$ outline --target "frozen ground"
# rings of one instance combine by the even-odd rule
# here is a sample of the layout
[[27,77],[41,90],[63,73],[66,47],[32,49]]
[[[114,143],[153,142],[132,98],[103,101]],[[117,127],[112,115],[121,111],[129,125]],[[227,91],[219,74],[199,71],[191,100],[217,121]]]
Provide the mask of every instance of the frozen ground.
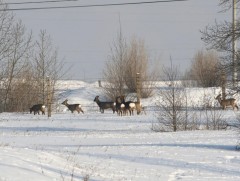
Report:
[[[157,120],[150,111],[146,115],[118,117],[116,114],[112,114],[110,110],[103,114],[99,113],[96,108],[89,108],[96,105],[93,102],[94,97],[101,92],[92,84],[81,83],[62,84],[62,99],[69,98],[70,103],[78,101],[85,107],[86,111],[84,115],[76,113],[72,114],[61,106],[58,113],[54,113],[51,118],[40,115],[34,115],[27,113],[0,113],[0,181],[65,180],[82,180],[87,177],[93,181],[121,181],[125,180],[138,181],[147,180],[152,181],[167,180],[171,181],[178,180],[200,180],[204,181],[209,180],[227,180],[234,181],[240,180],[240,152],[235,150],[238,142],[238,132],[232,129],[228,129],[223,131],[207,131],[205,130],[170,133],[157,133],[151,131],[151,125]],[[225,113],[229,120],[234,119],[235,115],[231,109]],[[142,101],[147,105],[150,105],[154,98]]]

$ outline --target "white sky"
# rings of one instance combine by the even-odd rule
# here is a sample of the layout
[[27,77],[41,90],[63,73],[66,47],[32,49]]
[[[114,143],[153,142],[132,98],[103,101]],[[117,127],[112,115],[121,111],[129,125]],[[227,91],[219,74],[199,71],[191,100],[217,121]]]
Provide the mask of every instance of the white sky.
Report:
[[[201,40],[201,35],[200,30],[204,29],[206,25],[210,25],[217,21],[229,20],[232,12],[224,13],[219,13],[222,9],[218,6],[219,0],[189,0],[189,1],[166,3],[136,5],[103,7],[81,8],[61,9],[26,11],[14,11],[16,17],[21,19],[29,31],[32,30],[35,38],[37,38],[40,30],[45,28],[51,37],[54,44],[59,50],[59,58],[64,58],[64,62],[66,62],[66,66],[72,66],[71,78],[89,81],[97,80],[101,78],[103,68],[110,52],[110,48],[119,31],[119,15],[120,15],[123,34],[129,41],[133,37],[143,39],[146,46],[153,66],[158,60],[161,65],[167,65],[171,57],[174,64],[180,67],[181,70],[185,70],[189,65],[195,53],[199,50],[205,49],[205,46]],[[130,2],[140,2],[141,0],[85,0],[74,2],[22,5],[10,5],[9,8],[33,7],[50,6],[79,5]],[[9,0],[6,2],[28,2],[25,0]],[[41,0],[28,0],[31,2],[38,2]]]

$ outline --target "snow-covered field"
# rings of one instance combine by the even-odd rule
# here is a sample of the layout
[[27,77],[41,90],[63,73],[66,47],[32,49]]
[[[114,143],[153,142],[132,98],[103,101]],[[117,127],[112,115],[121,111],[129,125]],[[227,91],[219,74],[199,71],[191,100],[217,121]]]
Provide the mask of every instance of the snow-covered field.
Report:
[[[136,181],[147,180],[152,181],[167,180],[171,181],[176,180],[200,180],[204,181],[209,180],[240,180],[240,152],[235,150],[239,138],[237,130],[229,129],[222,131],[208,131],[204,130],[180,132],[170,132],[162,133],[151,131],[152,123],[156,122],[156,118],[151,110],[145,115],[126,116],[120,117],[110,111],[110,110],[101,115],[93,100],[96,95],[100,95],[101,100],[101,92],[96,83],[92,84],[81,82],[63,82],[60,87],[62,90],[62,96],[61,101],[68,97],[69,103],[81,103],[86,114],[72,114],[62,105],[58,106],[59,113],[53,113],[51,117],[39,115],[34,115],[27,113],[0,113],[0,181],[65,180],[79,180],[88,179],[94,181],[120,181],[127,180]],[[235,119],[235,114],[231,109],[225,111],[227,120]],[[142,101],[147,106],[153,104],[155,97]],[[197,88],[190,91],[197,99],[196,94],[200,92]]]

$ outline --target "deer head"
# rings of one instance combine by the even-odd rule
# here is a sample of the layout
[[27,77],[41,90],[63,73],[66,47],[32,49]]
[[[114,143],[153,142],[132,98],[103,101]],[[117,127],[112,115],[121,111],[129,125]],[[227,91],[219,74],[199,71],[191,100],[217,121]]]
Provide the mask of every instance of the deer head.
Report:
[[68,105],[67,101],[69,100],[67,99],[61,103],[64,105]]
[[94,100],[94,102],[98,102],[99,98],[99,96],[96,96]]
[[218,101],[221,105],[221,94],[220,94],[214,99],[218,100]]

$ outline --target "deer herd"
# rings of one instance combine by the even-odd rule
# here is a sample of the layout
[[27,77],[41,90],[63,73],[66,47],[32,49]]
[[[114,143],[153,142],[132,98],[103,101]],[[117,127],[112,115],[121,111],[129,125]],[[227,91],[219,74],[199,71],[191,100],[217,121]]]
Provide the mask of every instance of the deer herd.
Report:
[[99,96],[96,96],[94,100],[94,102],[96,102],[99,107],[101,113],[104,113],[104,109],[112,109],[113,113],[117,112],[116,113],[121,116],[126,115],[129,113],[130,117],[132,115],[134,115],[134,110],[138,111],[137,112],[137,114],[140,114],[143,109],[142,105],[141,104],[139,100],[139,102],[127,101],[126,103],[125,98],[125,96],[120,96],[116,97],[116,98],[115,102],[103,102],[99,100]]
[[[126,103],[125,98],[125,96],[119,96],[117,97],[115,102],[104,102],[99,100],[99,96],[96,96],[94,100],[93,101],[97,103],[98,106],[101,113],[104,113],[104,110],[109,109],[110,109],[114,112],[113,113],[117,112],[116,113],[121,116],[126,115],[134,115],[134,110],[136,110],[137,114],[140,114],[144,110],[140,102],[127,101]],[[80,112],[84,114],[84,112],[81,106],[81,104],[68,104],[68,99],[67,99],[60,104],[62,104],[66,106],[73,114],[75,110],[77,113],[81,113]],[[33,111],[34,115],[36,114],[40,114],[41,111],[44,116],[45,112],[45,105],[43,104],[35,104],[37,105],[33,105],[30,109],[30,115]]]
[[[144,109],[139,101],[133,102],[135,101],[125,101],[125,96],[120,96],[116,97],[115,102],[112,101],[108,102],[104,102],[99,100],[99,96],[96,96],[94,100],[93,100],[98,106],[101,113],[104,113],[105,108],[106,109],[111,109],[114,113],[116,112],[118,116],[131,115],[129,116],[134,115],[134,111],[135,109],[138,115],[143,111],[145,112]],[[219,103],[223,110],[224,110],[228,107],[233,107],[233,111],[236,107],[238,111],[238,107],[236,99],[232,98],[227,99],[223,99],[221,98],[221,94],[220,94],[214,99],[218,100]],[[66,106],[72,113],[75,111],[79,113],[84,113],[83,109],[81,108],[81,104],[67,104],[68,100],[67,99],[61,103]],[[36,114],[40,114],[40,111],[44,116],[45,114],[45,105],[43,104],[35,104],[37,105],[33,105],[30,109],[30,115],[33,111],[34,115]]]

